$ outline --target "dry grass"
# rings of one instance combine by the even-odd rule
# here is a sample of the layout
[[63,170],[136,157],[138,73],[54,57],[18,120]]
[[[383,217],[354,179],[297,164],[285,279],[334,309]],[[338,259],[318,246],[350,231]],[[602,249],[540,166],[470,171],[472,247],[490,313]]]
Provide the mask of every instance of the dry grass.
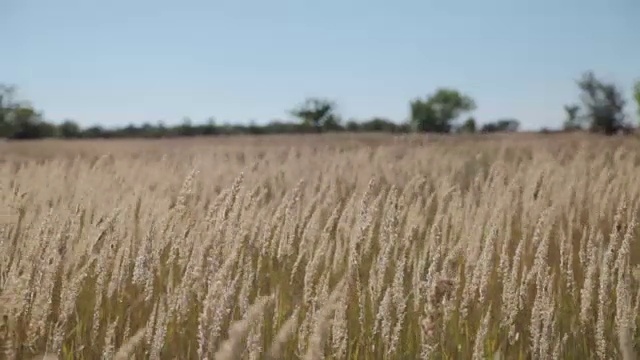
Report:
[[0,223],[0,348],[3,358],[118,359],[485,359],[636,359],[640,351],[640,244],[637,223],[640,218],[640,145],[637,141],[566,135],[545,137],[527,136],[481,138],[350,136],[271,137],[201,140],[0,143],[0,205],[15,212],[16,218]]

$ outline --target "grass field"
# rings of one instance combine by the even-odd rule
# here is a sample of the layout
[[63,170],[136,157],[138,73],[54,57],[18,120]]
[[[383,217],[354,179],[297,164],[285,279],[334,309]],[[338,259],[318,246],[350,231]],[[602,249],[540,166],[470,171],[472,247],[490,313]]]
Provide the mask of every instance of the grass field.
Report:
[[1,358],[126,359],[637,359],[640,349],[640,141],[635,138],[602,138],[583,135],[533,135],[440,137],[372,135],[275,136],[177,140],[52,141],[0,144],[0,268]]

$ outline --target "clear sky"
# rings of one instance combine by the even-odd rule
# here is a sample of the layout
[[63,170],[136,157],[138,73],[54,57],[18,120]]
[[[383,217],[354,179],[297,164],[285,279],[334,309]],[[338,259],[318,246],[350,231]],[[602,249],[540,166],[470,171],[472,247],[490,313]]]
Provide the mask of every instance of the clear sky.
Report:
[[162,120],[175,124],[188,115],[197,123],[212,115],[220,122],[264,122],[274,119],[290,119],[287,111],[310,95],[335,99],[344,118],[383,116],[399,122],[407,118],[410,99],[427,95],[440,86],[454,87],[474,97],[479,105],[474,114],[481,123],[508,116],[519,119],[525,129],[560,126],[564,117],[563,104],[577,100],[576,80],[587,69],[622,86],[629,101],[628,114],[636,113],[631,94],[633,81],[640,78],[640,0],[452,0],[448,1],[332,0],[317,1],[293,0],[247,1],[163,0],[0,0],[0,30],[2,42],[0,61],[0,81],[18,85],[20,97],[28,99],[52,121],[71,118],[86,126],[96,124],[111,126]]

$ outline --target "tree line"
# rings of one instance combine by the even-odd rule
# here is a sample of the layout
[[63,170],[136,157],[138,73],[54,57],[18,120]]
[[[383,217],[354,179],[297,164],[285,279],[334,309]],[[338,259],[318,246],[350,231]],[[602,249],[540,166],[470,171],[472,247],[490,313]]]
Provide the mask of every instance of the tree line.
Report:
[[[344,121],[338,113],[336,103],[326,98],[310,98],[288,112],[300,121],[295,122],[273,121],[264,125],[217,124],[213,117],[203,123],[195,124],[187,117],[178,125],[168,126],[161,122],[154,124],[147,123],[116,128],[108,128],[98,125],[84,128],[72,120],[66,120],[58,124],[46,120],[42,112],[37,111],[30,103],[15,100],[16,86],[0,85],[0,138],[13,139],[68,138],[107,138],[130,137],[153,138],[188,136],[247,134],[291,134],[333,132],[378,132],[401,133],[417,132],[432,133],[475,133],[518,132],[520,125],[519,120],[512,118],[504,118],[479,126],[473,116],[469,116],[477,107],[475,100],[457,89],[442,87],[423,98],[415,98],[409,102],[409,120],[399,124],[386,118],[376,117],[362,121],[350,120]],[[597,78],[591,71],[584,73],[576,83],[579,91],[578,102],[565,105],[566,118],[563,125],[563,131],[585,130],[609,135],[632,132],[635,127],[629,122],[625,112],[627,101],[617,85]],[[640,80],[635,84],[633,98],[637,105],[640,118]]]

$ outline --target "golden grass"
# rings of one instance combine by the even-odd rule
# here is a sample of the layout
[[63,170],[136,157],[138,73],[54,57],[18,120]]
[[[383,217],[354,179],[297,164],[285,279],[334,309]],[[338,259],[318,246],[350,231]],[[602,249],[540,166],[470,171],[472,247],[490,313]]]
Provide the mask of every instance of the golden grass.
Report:
[[460,137],[314,135],[147,141],[50,141],[0,144],[0,205],[17,216],[0,224],[0,349],[2,358],[119,359],[561,359],[636,359],[640,351],[640,245],[637,223],[640,218],[640,144],[637,140],[579,135]]

